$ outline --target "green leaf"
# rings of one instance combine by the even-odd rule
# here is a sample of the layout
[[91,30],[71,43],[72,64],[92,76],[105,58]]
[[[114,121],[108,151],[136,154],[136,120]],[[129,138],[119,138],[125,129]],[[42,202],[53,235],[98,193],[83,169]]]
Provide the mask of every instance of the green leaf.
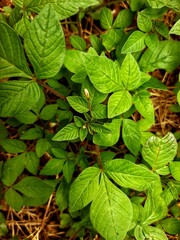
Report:
[[167,25],[163,22],[156,22],[155,27],[156,31],[165,38],[168,39],[169,39],[169,30]]
[[92,46],[95,50],[97,53],[101,53],[103,51],[104,47],[102,45],[100,38],[95,35],[91,34],[90,37],[90,41]]
[[101,12],[100,19],[100,21],[101,27],[107,30],[111,28],[113,20],[113,15],[110,9],[105,7],[104,7]]
[[140,80],[140,72],[139,67],[136,61],[133,56],[129,53],[129,55],[128,53],[122,63],[121,68],[121,78],[123,82],[123,83],[127,90],[131,90],[135,89],[139,86]]
[[108,118],[112,118],[121,114],[129,110],[132,105],[132,97],[130,93],[128,91],[124,90],[125,91],[120,91],[113,93],[110,97],[108,101]]
[[39,169],[39,166],[40,160],[36,154],[35,152],[31,151],[30,151],[26,153],[25,158],[25,166],[28,171],[33,174],[36,175]]
[[7,129],[3,123],[2,124],[0,120],[0,134],[1,132],[0,136],[0,140],[4,139],[8,136],[8,132]]
[[61,67],[65,56],[65,41],[63,31],[61,27],[57,16],[51,4],[47,4],[44,8],[31,24],[25,36],[25,47],[28,57],[32,64],[37,77],[41,79],[53,77],[56,73],[57,74]]
[[136,123],[136,122],[133,121],[129,119],[124,119],[123,122],[122,137],[124,142],[126,146],[135,156],[138,155],[140,148],[140,132]]
[[38,157],[42,157],[46,151],[48,151],[51,146],[50,142],[45,138],[40,138],[42,139],[38,139],[38,140],[35,147],[36,153]]
[[20,139],[25,140],[34,140],[42,137],[43,133],[41,128],[38,126],[37,127],[31,128],[24,132],[20,137]]
[[81,0],[76,1],[72,0],[42,0],[39,2],[40,1],[28,0],[23,0],[23,8],[27,11],[34,11],[39,13],[42,9],[44,7],[48,4],[46,3],[51,3],[53,6],[55,10],[58,15],[59,20],[62,20],[67,18],[75,14],[79,11],[79,8],[86,8],[93,5],[98,4],[98,1],[94,0],[85,0],[87,1]]
[[169,132],[167,135],[162,138],[159,138],[155,136],[151,137],[143,147],[142,151],[142,155],[145,161],[151,166],[153,170],[156,170],[161,168],[165,166],[165,165],[173,160],[177,152],[177,143],[175,138],[173,134]]
[[100,170],[97,168],[93,167],[89,167],[82,171],[72,184],[70,190],[70,194],[69,199],[70,203],[70,211],[73,212],[74,212],[83,208],[89,204],[94,198],[99,188],[99,182]]
[[114,159],[113,161],[109,161],[105,166],[105,171],[113,180],[115,182],[121,186],[126,188],[130,188],[139,191],[143,191],[151,187],[152,181],[157,181],[157,175],[153,173],[143,165],[138,165],[128,160],[124,159]]
[[26,124],[32,124],[37,121],[37,117],[38,119],[37,114],[36,116],[33,112],[29,111],[26,111],[19,114],[16,114],[15,117],[19,122]]
[[56,175],[60,173],[63,169],[63,164],[64,166],[65,160],[63,159],[53,158],[51,159],[47,162],[45,166],[40,172],[41,175],[48,175],[46,176]]
[[77,35],[71,35],[70,38],[70,42],[73,48],[74,48],[81,51],[85,51],[86,47],[86,41],[81,37]]
[[139,63],[141,69],[146,72],[150,72],[153,71],[158,68],[162,69],[166,69],[169,72],[173,71],[180,63],[179,55],[180,53],[180,42],[171,40],[166,40],[168,41],[160,41],[155,51],[150,50],[152,49],[147,49],[142,56]]
[[26,151],[26,144],[23,142],[17,139],[3,139],[1,143],[3,148],[4,148],[6,152],[14,154],[17,153],[21,153]]
[[173,26],[169,32],[169,34],[171,34],[180,35],[180,18]]
[[93,106],[92,105],[92,109],[91,113],[93,118],[98,119],[103,119],[107,117],[107,109],[106,105],[102,104],[97,104]]
[[145,44],[144,42],[146,35],[146,34],[140,31],[137,30],[133,32],[129,37],[123,46],[122,51],[123,54],[135,52],[137,52],[145,48]]
[[132,24],[133,18],[133,14],[130,9],[122,9],[118,14],[113,24],[113,28],[124,28],[128,27]]
[[155,122],[154,113],[154,108],[151,100],[150,99],[150,94],[149,92],[144,90],[145,91],[140,91],[136,93],[133,97],[134,103],[136,108],[141,115],[147,120],[153,124]]
[[177,96],[177,101],[180,106],[180,91],[178,91]]
[[159,44],[159,40],[157,35],[152,33],[151,33],[147,35],[145,39],[145,44],[146,42],[147,47],[153,51],[155,51]]
[[180,173],[179,175],[180,171],[180,162],[176,161],[174,161],[170,163],[170,171],[173,177],[176,181],[180,181]]
[[47,105],[42,109],[40,114],[39,117],[44,120],[48,120],[52,119],[55,115],[58,108],[58,105],[56,104],[51,104]]
[[173,235],[178,234],[180,233],[180,220],[175,218],[167,218],[163,220],[162,219],[161,224],[165,231],[166,232]]
[[73,162],[69,160],[67,160],[63,166],[63,174],[65,178],[67,183],[70,183],[74,172],[75,166]]
[[24,169],[24,153],[22,154],[17,156],[10,159],[5,162],[3,168],[2,177],[1,179],[2,181],[5,185],[10,186],[16,181],[17,177],[21,175]]
[[90,215],[91,221],[95,229],[107,240],[122,240],[125,238],[126,234],[129,229],[131,223],[132,217],[133,212],[131,203],[128,197],[119,189],[113,184],[109,180],[104,174],[102,174],[99,189],[97,194],[91,205],[90,211]]
[[19,37],[16,33],[11,27],[7,25],[2,22],[0,22],[0,78],[15,77],[22,77],[31,78],[32,74],[28,66]]
[[105,123],[104,125],[105,127],[110,129],[112,133],[107,134],[99,133],[95,134],[93,137],[93,143],[102,146],[111,146],[115,145],[118,141],[120,136],[120,130],[121,120],[119,119],[113,119],[111,123]]
[[67,182],[62,180],[56,192],[56,203],[61,212],[62,212],[68,207],[69,201],[69,184],[65,183]]
[[85,56],[86,58],[85,65],[87,73],[92,83],[97,90],[103,93],[108,93],[120,90],[120,91],[124,89],[122,81],[120,78],[120,68],[116,62],[114,62],[106,57],[102,56],[95,56],[86,54]]
[[15,25],[14,29],[18,32],[19,35],[24,38],[26,33],[28,30],[30,26],[31,25],[29,20],[27,16],[26,15],[22,15],[24,16],[19,20],[21,21],[18,21]]
[[91,123],[90,128],[95,132],[102,133],[106,134],[111,133],[113,132],[108,128],[102,125],[103,124],[95,123]]
[[152,23],[151,19],[143,15],[143,13],[139,12],[138,11],[137,24],[138,28],[142,31],[148,33],[146,32],[150,32],[152,28]]
[[116,48],[116,47],[118,43],[121,39],[124,34],[123,30],[121,29],[110,29],[108,32],[101,35],[102,41],[103,46],[105,47],[107,51],[111,51]]
[[152,77],[151,76],[150,80],[145,83],[141,86],[143,90],[144,89],[148,89],[150,88],[152,89],[167,90],[166,84],[165,86],[163,83],[159,81],[159,79]]
[[149,226],[144,226],[143,230],[144,230],[145,235],[146,239],[161,240],[168,240],[168,239],[165,233],[160,229],[155,227]]
[[37,83],[34,81],[12,80],[14,81],[9,81],[1,83],[0,84],[0,116],[5,117],[7,117],[15,115],[23,112],[32,108],[32,106],[36,104],[36,103],[39,99],[40,95],[40,89]]
[[15,211],[19,212],[21,208],[23,205],[23,199],[20,194],[16,192],[13,188],[9,188],[7,192],[5,194],[5,199],[8,205],[14,209]]
[[39,178],[30,176],[22,179],[18,184],[14,185],[14,189],[17,190],[23,194],[28,197],[37,198],[45,198],[49,197],[52,193],[53,191],[53,187],[52,187],[47,183]]
[[85,113],[89,111],[88,102],[83,99],[85,98],[78,96],[70,96],[68,97],[67,98],[68,102],[73,109],[80,113]]

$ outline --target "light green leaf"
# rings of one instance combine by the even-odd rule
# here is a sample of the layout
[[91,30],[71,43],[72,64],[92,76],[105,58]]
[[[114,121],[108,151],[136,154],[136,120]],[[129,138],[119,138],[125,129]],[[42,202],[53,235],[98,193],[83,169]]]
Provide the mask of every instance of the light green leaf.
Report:
[[161,240],[168,240],[168,239],[165,233],[160,229],[155,227],[149,226],[144,226],[143,230],[144,230],[145,235],[146,239]]
[[46,198],[51,195],[54,189],[47,183],[39,178],[30,176],[28,177],[23,178],[20,182],[15,185],[14,184],[14,189],[17,190],[23,194],[28,197],[37,198]]
[[92,123],[90,126],[93,131],[95,132],[104,133],[105,134],[112,133],[110,129],[108,128],[107,128],[101,124],[97,123]]
[[180,57],[179,59],[180,51],[180,42],[172,40],[168,40],[166,41],[160,41],[155,51],[150,50],[152,49],[147,49],[142,56],[139,62],[140,67],[143,71],[148,72],[154,71],[156,68],[165,69],[169,72],[173,71],[180,63]]
[[17,139],[5,139],[1,141],[1,144],[2,146],[6,152],[14,154],[14,153],[18,153],[25,152],[26,150],[26,144],[24,142]]
[[34,11],[39,13],[42,9],[44,7],[49,3],[51,3],[53,6],[55,10],[58,15],[59,20],[62,20],[71,16],[75,14],[79,11],[79,8],[86,8],[88,7],[100,3],[96,0],[85,0],[87,1],[81,0],[40,0],[36,1],[32,0],[23,0],[23,8],[27,11]]
[[177,99],[179,106],[180,104],[180,91],[178,91],[177,95]]
[[40,138],[42,139],[38,139],[38,140],[35,147],[36,153],[38,157],[42,157],[45,152],[48,151],[51,146],[50,142],[45,138]]
[[105,166],[105,171],[113,180],[115,182],[121,186],[126,188],[130,188],[139,191],[143,191],[151,187],[152,181],[157,181],[157,175],[153,173],[143,165],[138,165],[128,160],[124,159],[115,159],[112,161],[108,162]]
[[131,25],[132,23],[133,18],[133,14],[130,9],[123,9],[120,11],[119,12],[113,24],[113,28],[125,28]]
[[30,26],[31,25],[29,20],[27,16],[26,15],[22,15],[24,16],[19,20],[21,21],[18,21],[15,25],[15,27],[14,27],[16,31],[17,31],[20,36],[24,38],[25,35],[27,31]]
[[40,114],[39,117],[44,120],[48,120],[52,119],[55,115],[58,108],[58,104],[50,104],[48,105],[47,105],[42,109]]
[[36,104],[39,99],[40,95],[40,89],[37,83],[34,81],[12,80],[14,81],[9,81],[1,83],[0,84],[0,116],[5,117],[13,116],[13,115],[21,113],[32,108],[34,104]]
[[64,141],[73,140],[79,137],[79,128],[75,125],[72,123],[67,125],[63,128],[57,133],[56,134],[53,138],[52,140],[57,141]]
[[101,146],[112,146],[117,143],[118,139],[119,141],[120,134],[120,130],[121,120],[119,119],[113,119],[111,123],[105,123],[104,125],[105,127],[110,129],[113,132],[109,134],[98,133],[93,136],[93,143],[96,144],[97,144]]
[[51,4],[47,4],[44,8],[31,24],[25,36],[25,48],[28,56],[32,64],[37,77],[40,79],[53,77],[56,73],[57,74],[61,67],[65,56],[65,41],[63,31],[61,27],[57,16]]
[[170,163],[170,171],[173,177],[176,181],[180,181],[180,162],[176,161],[174,161]]
[[120,91],[113,93],[110,97],[108,101],[108,118],[112,118],[121,114],[129,110],[132,105],[132,97],[130,93],[128,91],[124,90],[125,91]]
[[81,51],[85,51],[86,47],[86,41],[81,37],[77,35],[71,35],[70,38],[70,42],[73,47],[74,48]]
[[113,15],[110,9],[105,7],[104,7],[101,12],[100,21],[101,27],[107,30],[111,28],[113,20]]
[[85,98],[78,96],[71,96],[67,97],[67,100],[71,107],[75,110],[80,113],[85,113],[89,111],[88,102],[83,99]]
[[146,32],[146,33],[151,31],[152,27],[152,23],[151,19],[145,16],[140,12],[138,12],[137,23],[138,27],[141,31]]
[[124,31],[121,29],[111,29],[106,33],[104,33],[101,35],[102,41],[103,46],[105,47],[107,51],[111,51],[116,48],[117,45],[119,41],[120,41],[124,34]]
[[39,169],[39,165],[40,161],[39,157],[37,156],[35,152],[31,151],[30,151],[26,153],[25,158],[25,166],[28,171],[33,174],[36,175]]
[[154,117],[154,108],[151,100],[150,99],[150,94],[149,92],[144,90],[145,91],[140,91],[136,93],[133,97],[134,103],[136,108],[141,115],[151,123],[153,124],[155,120]]
[[131,90],[136,89],[140,82],[140,72],[139,67],[136,61],[133,56],[129,53],[129,55],[128,53],[122,63],[121,68],[121,78],[127,90]]
[[90,215],[91,221],[95,229],[107,240],[122,240],[125,238],[126,234],[129,229],[131,223],[132,217],[133,212],[131,203],[129,199],[125,194],[113,184],[109,180],[104,174],[102,174],[99,189],[97,194],[91,205],[90,211]]
[[145,44],[144,42],[146,35],[146,34],[137,30],[133,32],[129,37],[123,46],[122,51],[123,54],[128,53],[137,52],[145,48]]
[[49,160],[44,167],[40,172],[41,175],[48,175],[46,176],[56,175],[60,173],[63,169],[63,164],[64,166],[65,160],[63,159],[53,158]]
[[19,37],[18,36],[14,30],[8,25],[2,22],[0,22],[0,80],[1,78],[14,77],[22,77],[31,78],[32,74],[28,66]]
[[14,210],[18,212],[19,210],[20,212],[20,210],[23,205],[23,199],[20,194],[13,189],[14,188],[9,188],[7,192],[5,194],[5,199],[8,205],[14,209]]
[[99,182],[100,170],[97,168],[93,167],[89,167],[82,171],[81,173],[72,184],[70,190],[70,198],[69,196],[70,204],[70,211],[73,212],[74,212],[83,208],[91,202],[94,198],[98,191],[99,187]]
[[107,106],[103,104],[97,104],[93,106],[92,107],[92,111],[91,113],[93,118],[98,119],[103,119],[107,117]]
[[139,154],[138,153],[140,149],[140,141],[141,135],[140,137],[140,132],[136,123],[136,122],[133,121],[129,119],[124,119],[123,122],[122,137],[124,142],[127,147],[135,156]]
[[157,35],[152,33],[151,33],[147,35],[145,39],[145,44],[146,42],[147,47],[153,51],[155,51],[159,44],[159,40]]
[[155,136],[151,137],[143,147],[142,151],[142,155],[145,161],[149,163],[153,170],[159,169],[165,166],[165,165],[173,160],[177,152],[177,143],[175,138],[173,134],[169,132],[167,135],[162,138],[157,137]]
[[173,26],[169,32],[169,34],[171,34],[180,35],[180,18]]
[[75,166],[73,162],[69,160],[67,160],[64,165],[63,168],[63,174],[65,178],[67,183],[70,183],[74,172]]

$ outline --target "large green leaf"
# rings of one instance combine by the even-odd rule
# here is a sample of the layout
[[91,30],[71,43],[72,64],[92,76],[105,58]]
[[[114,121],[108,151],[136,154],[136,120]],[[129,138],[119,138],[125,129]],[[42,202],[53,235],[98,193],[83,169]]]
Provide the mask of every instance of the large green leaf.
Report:
[[124,90],[125,91],[120,91],[113,93],[110,97],[108,101],[108,118],[112,118],[121,114],[129,110],[132,105],[132,97],[130,93],[128,91]]
[[159,44],[155,50],[147,49],[142,56],[139,62],[140,67],[143,71],[148,72],[154,71],[156,68],[165,69],[169,72],[173,71],[180,63],[180,57],[179,59],[180,51],[180,42],[172,40],[167,40],[165,41],[160,41]]
[[156,170],[161,168],[165,166],[165,165],[173,160],[177,152],[177,143],[175,138],[173,134],[172,133],[168,133],[167,135],[162,138],[156,137],[157,136],[152,136],[143,147],[142,151],[142,155],[145,161],[149,163],[153,170]]
[[37,77],[40,79],[53,77],[59,70],[63,63],[65,55],[65,41],[63,31],[59,23],[58,17],[57,17],[52,5],[48,4],[40,13],[31,24],[30,28],[25,36],[25,48],[28,56],[32,64],[35,71]]
[[141,79],[139,67],[136,61],[133,56],[129,53],[129,55],[128,53],[122,63],[121,68],[121,78],[123,82],[126,89],[131,90],[136,89],[138,85],[139,87],[140,81],[140,77]]
[[96,196],[91,205],[90,212],[90,217],[93,225],[96,230],[107,240],[123,240],[130,226],[133,214],[131,202],[130,202],[129,198],[108,179],[105,174],[102,174],[100,183],[100,187],[98,192]]
[[74,124],[72,123],[67,125],[63,128],[57,133],[56,134],[53,138],[54,141],[62,141],[73,140],[79,137],[79,128]]
[[12,80],[14,81],[9,81],[1,83],[0,84],[0,116],[5,117],[13,116],[13,115],[24,112],[25,111],[31,109],[31,107],[35,105],[39,99],[40,95],[40,89],[37,83],[34,81]]
[[152,123],[154,123],[155,119],[154,118],[154,108],[151,100],[150,99],[150,94],[149,92],[144,90],[145,91],[140,91],[136,93],[133,97],[134,103],[136,108],[141,115],[147,120]]
[[56,11],[60,20],[67,18],[75,14],[79,11],[79,8],[86,8],[88,7],[100,3],[96,0],[85,0],[87,1],[81,0],[35,0],[37,1],[31,0],[23,0],[23,8],[28,11],[31,11],[40,12],[45,5],[49,3],[51,3]]
[[138,153],[140,149],[140,138],[141,140],[140,132],[136,123],[136,122],[133,121],[129,119],[125,119],[123,120],[123,124],[122,137],[124,142],[128,149],[136,156]]
[[23,205],[23,199],[21,195],[12,188],[9,188],[7,192],[5,194],[5,199],[8,205],[10,205],[14,210],[19,211],[20,211],[20,210]]
[[90,80],[96,89],[103,93],[108,93],[116,91],[120,91],[124,89],[124,87],[121,79],[120,78],[120,68],[116,62],[114,62],[106,57],[102,56],[95,56],[87,54],[85,56],[86,58],[85,65],[88,76],[89,76]]
[[8,25],[2,22],[0,22],[0,78],[13,77],[22,77],[31,78],[32,74],[28,66],[19,37],[18,36],[14,30]]
[[93,167],[88,167],[90,168],[86,168],[76,179],[71,186],[70,191],[70,211],[73,212],[79,210],[83,208],[91,202],[94,198],[98,191],[99,187],[99,183],[100,169]]
[[123,187],[130,188],[139,191],[143,191],[147,189],[151,186],[152,181],[156,181],[157,179],[157,175],[152,173],[149,169],[142,165],[138,165],[128,160],[124,159],[114,159],[113,161],[109,161],[105,166],[105,170],[108,175],[118,184]]

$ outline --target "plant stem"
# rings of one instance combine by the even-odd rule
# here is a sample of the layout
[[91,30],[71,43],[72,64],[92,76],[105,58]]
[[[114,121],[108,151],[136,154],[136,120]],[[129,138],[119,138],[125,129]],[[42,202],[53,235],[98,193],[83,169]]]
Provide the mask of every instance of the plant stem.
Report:
[[96,145],[97,161],[99,166],[102,171],[103,167],[100,153],[99,145]]

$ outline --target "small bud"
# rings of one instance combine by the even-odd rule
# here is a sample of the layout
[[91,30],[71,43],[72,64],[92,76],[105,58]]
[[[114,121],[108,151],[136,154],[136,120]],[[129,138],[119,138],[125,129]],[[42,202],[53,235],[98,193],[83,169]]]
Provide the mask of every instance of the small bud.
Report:
[[83,125],[83,129],[86,129],[87,126],[85,125]]
[[87,99],[89,99],[90,98],[88,89],[85,88],[84,91],[84,93]]

